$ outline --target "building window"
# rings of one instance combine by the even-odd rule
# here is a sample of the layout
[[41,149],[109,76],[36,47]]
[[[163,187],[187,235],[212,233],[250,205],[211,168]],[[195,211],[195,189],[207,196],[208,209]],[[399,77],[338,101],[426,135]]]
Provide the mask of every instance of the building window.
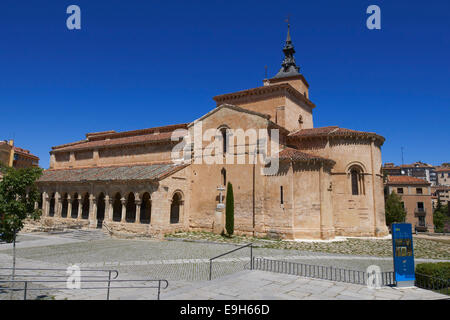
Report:
[[416,194],[423,194],[423,192],[422,188],[416,188]]
[[280,186],[280,204],[284,204],[284,197],[283,190],[283,186]]
[[422,202],[417,202],[417,208],[419,212],[424,212],[424,203]]
[[180,194],[179,193],[175,193],[173,196],[171,204],[170,215],[170,223],[173,224],[179,223],[180,217],[180,208],[182,204],[182,199]]
[[227,132],[227,128],[221,128],[220,130],[222,141],[223,154],[226,154],[228,150],[227,151],[228,143]]
[[397,193],[399,194],[403,194],[403,188],[397,188]]
[[364,193],[364,178],[362,169],[358,166],[354,166],[352,167],[351,167],[349,172],[350,176],[351,189],[352,195],[363,195]]
[[404,202],[401,202],[401,205],[404,210],[405,208]]
[[226,178],[226,169],[224,168],[223,167],[221,171],[222,181],[222,185],[225,186],[226,186],[227,181]]

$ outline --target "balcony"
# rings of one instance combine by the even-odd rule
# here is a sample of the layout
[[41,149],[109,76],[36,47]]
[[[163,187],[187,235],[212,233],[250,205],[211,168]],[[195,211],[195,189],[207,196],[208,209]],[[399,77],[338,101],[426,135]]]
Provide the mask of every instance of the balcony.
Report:
[[419,232],[427,232],[428,230],[428,224],[424,223],[423,224],[421,223],[416,223],[415,226],[415,230]]
[[414,211],[415,217],[421,216],[425,216],[426,214],[426,210],[423,208],[415,208]]

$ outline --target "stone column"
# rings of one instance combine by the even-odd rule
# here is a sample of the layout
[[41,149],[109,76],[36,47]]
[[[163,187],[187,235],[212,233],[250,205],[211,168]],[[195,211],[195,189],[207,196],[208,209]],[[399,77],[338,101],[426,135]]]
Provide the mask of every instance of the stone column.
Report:
[[126,200],[125,198],[121,198],[120,200],[122,205],[122,209],[121,222],[126,222]]
[[42,206],[42,216],[47,217],[49,213],[48,211],[49,209],[49,197],[47,193],[45,192],[43,193]]
[[55,217],[61,218],[62,200],[61,196],[58,194],[56,195],[55,196]]
[[111,221],[112,221],[112,213],[111,215],[112,209],[112,199],[110,199],[109,195],[105,195],[105,212],[104,221],[108,222]]
[[68,200],[67,216],[67,218],[71,218],[72,208],[72,200],[70,195],[68,195],[67,202]]
[[83,208],[82,198],[80,194],[78,197],[78,210],[77,219],[80,220],[82,219],[82,206]]
[[142,201],[139,199],[137,200],[135,200],[136,208],[136,210],[135,223],[138,224],[140,223],[140,213],[141,205]]
[[90,196],[90,205],[89,216],[88,218],[90,226],[96,226],[97,222],[97,204],[95,196],[91,195]]
[[47,204],[48,199],[48,195],[47,192],[43,192],[42,195],[42,215],[43,217],[47,217],[48,215],[48,208],[49,206]]

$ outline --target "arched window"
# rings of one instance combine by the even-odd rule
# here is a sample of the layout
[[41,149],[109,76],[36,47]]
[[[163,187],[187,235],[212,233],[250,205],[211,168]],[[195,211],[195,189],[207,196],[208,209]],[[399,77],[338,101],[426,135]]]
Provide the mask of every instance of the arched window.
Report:
[[226,154],[228,150],[228,143],[227,128],[221,128],[220,130],[222,142],[222,150],[223,154]]
[[179,193],[175,193],[173,196],[171,205],[170,216],[170,223],[172,224],[179,223],[180,217],[180,208],[182,204],[182,201],[181,196]]
[[350,169],[350,179],[351,189],[352,195],[363,195],[365,191],[364,190],[364,177],[362,169],[358,166],[352,166]]
[[126,222],[135,222],[136,216],[136,210],[135,197],[133,192],[130,192],[127,199],[126,210]]
[[226,169],[224,168],[222,168],[221,173],[222,180],[221,182],[223,186],[226,186],[227,181],[226,176]]
[[61,217],[65,218],[67,217],[68,209],[68,195],[69,194],[65,193],[62,200],[62,204]]
[[82,219],[88,219],[89,217],[90,204],[89,195],[87,192],[84,196],[82,204]]
[[100,227],[101,227],[105,216],[105,196],[102,192],[98,197],[97,204],[97,226]]
[[143,194],[140,212],[140,222],[145,224],[149,224],[151,219],[151,205],[150,194],[147,192]]
[[78,193],[75,193],[74,196],[72,204],[72,208],[71,217],[73,218],[77,218],[78,216],[79,202],[78,197],[79,197]]
[[113,204],[113,221],[121,221],[122,208],[121,197],[120,193],[116,193]]
[[55,213],[55,193],[52,193],[50,200],[49,207],[49,216],[53,217]]

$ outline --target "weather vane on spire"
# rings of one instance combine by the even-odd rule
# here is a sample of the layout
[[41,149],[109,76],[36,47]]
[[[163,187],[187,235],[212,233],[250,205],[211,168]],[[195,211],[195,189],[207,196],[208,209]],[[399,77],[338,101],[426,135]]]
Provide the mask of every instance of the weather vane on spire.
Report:
[[296,64],[294,56],[295,52],[294,46],[293,46],[290,34],[290,13],[285,20],[288,25],[287,35],[285,43],[283,50],[285,57],[282,63],[282,67],[274,78],[280,78],[300,75],[299,68]]
[[290,25],[290,14],[288,14],[286,19],[285,20],[285,21],[288,25],[288,29]]

